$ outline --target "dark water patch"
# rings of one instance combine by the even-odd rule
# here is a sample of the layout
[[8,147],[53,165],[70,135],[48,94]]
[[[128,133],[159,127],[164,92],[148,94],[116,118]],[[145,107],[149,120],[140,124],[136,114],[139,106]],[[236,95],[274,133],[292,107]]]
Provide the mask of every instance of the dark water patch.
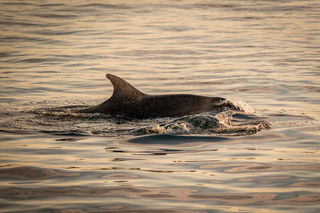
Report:
[[58,36],[69,35],[76,34],[84,32],[86,32],[86,30],[80,30],[66,31],[62,30],[64,31],[50,30],[43,30],[39,31],[33,31],[30,33],[37,35],[49,35]]
[[[138,50],[122,51],[118,51],[117,54],[125,56],[134,56],[159,55],[201,55],[203,54],[192,50],[174,49],[176,50]],[[161,80],[164,80],[168,78],[166,78],[161,78]],[[170,80],[175,80],[171,78],[170,78]],[[185,79],[184,77],[183,79]]]
[[240,113],[236,113],[232,115],[233,118],[247,120],[260,120],[264,118],[262,117],[260,117],[253,114],[246,114]]
[[[9,129],[0,129],[0,132],[8,134],[21,135],[28,135],[40,133],[36,131],[25,130]],[[6,128],[5,126],[4,128]]]
[[269,6],[266,4],[259,7],[250,7],[250,8],[245,6],[241,7],[238,7],[233,10],[238,11],[245,11],[264,12],[294,12],[307,11],[311,11],[315,9],[317,9],[316,6],[297,5],[279,6],[277,5]]
[[59,14],[33,14],[34,16],[43,18],[47,18],[62,19],[74,19],[79,17],[76,15]]
[[127,174],[121,173],[112,173],[114,174],[105,175],[100,178],[111,179],[127,179],[136,178],[140,178],[140,176]]
[[143,159],[131,158],[115,158],[110,161],[116,162],[129,161],[141,160],[145,160],[147,159]]
[[8,36],[6,37],[1,37],[0,39],[0,43],[9,42],[36,42],[48,44],[62,44],[64,43],[60,40],[44,38],[38,38],[27,36],[24,37],[20,36]]
[[[0,58],[3,58],[12,56],[12,52],[7,51],[5,52],[0,52]],[[2,76],[1,75],[1,77],[2,77]]]
[[93,7],[105,9],[131,9],[133,8],[130,4],[130,6],[127,4],[110,4],[96,3],[93,3],[89,4],[80,5],[77,7]]
[[256,87],[244,88],[236,89],[237,92],[244,92],[261,93],[261,92],[268,93],[273,93],[277,92],[277,88],[273,86],[254,86]]
[[[164,210],[152,208],[141,209],[139,208],[136,209],[122,208],[124,206],[113,206],[107,207],[103,206],[105,207],[100,207],[104,209],[105,210],[99,210],[101,209],[90,211],[89,209],[88,211],[80,209],[62,209],[64,210],[55,209],[54,212],[61,213],[77,211],[79,211],[82,213],[151,213],[149,212],[156,213],[206,213],[206,211],[202,211],[182,210],[176,209],[172,210],[168,209],[169,210]],[[46,209],[44,209],[44,212],[46,212]]]
[[230,139],[223,137],[217,137],[211,136],[211,137],[191,136],[185,136],[165,135],[153,135],[149,136],[146,136],[133,138],[128,140],[129,143],[140,144],[161,144],[168,145],[168,144],[172,145],[176,145],[184,143],[206,142],[215,143],[227,142]]
[[318,142],[301,142],[298,144],[311,145],[317,145],[320,143]]
[[72,177],[81,175],[78,173],[66,173],[58,172],[52,169],[39,168],[33,167],[18,167],[14,168],[8,168],[0,169],[0,178],[13,179],[21,179],[25,180],[34,179],[43,179],[57,177],[64,176],[68,176]]
[[21,5],[19,6],[25,5],[23,6],[28,5],[32,5],[34,4],[23,2],[4,2],[0,4],[9,5]]
[[20,61],[22,62],[37,63],[44,62],[48,60],[44,58],[27,58],[29,59],[24,59]]
[[203,3],[196,3],[195,5],[196,7],[207,8],[233,8],[237,6],[238,5],[232,4],[219,4]]
[[[47,56],[36,57],[24,56],[24,57],[20,59],[19,58],[12,60],[16,62],[27,63],[33,64],[34,63],[45,64],[49,65],[50,64],[56,64],[59,62],[64,62],[68,61],[68,58],[64,57],[55,56],[51,56],[45,55]],[[39,71],[36,73],[57,73],[57,71]],[[39,77],[41,76],[36,76]]]
[[[218,151],[218,149],[200,149],[202,150],[194,149],[167,149],[160,148],[153,150],[134,150],[120,149],[117,147],[108,147],[104,149],[108,152],[110,152],[122,154],[129,153],[133,155],[168,155],[175,154],[192,153],[211,152]],[[178,138],[175,139],[181,144],[188,143],[186,142],[182,140],[182,141]],[[135,144],[140,144],[138,143],[131,143],[131,139],[125,143],[130,145]],[[142,143],[145,145],[150,145],[159,144],[157,143],[153,143],[147,142],[149,143]],[[168,144],[173,145],[177,145],[177,143],[170,143],[170,141],[169,140]],[[129,160],[141,160],[143,159],[139,159],[134,158]],[[198,140],[201,140],[200,136]],[[167,143],[163,143],[161,144],[165,144]],[[165,140],[167,139],[162,138]],[[116,159],[120,159],[119,158],[116,158]],[[121,159],[123,159],[124,158],[120,158]]]
[[76,138],[60,138],[62,139],[57,139],[54,141],[58,141],[65,142],[63,141],[73,142],[81,140],[82,139]]
[[51,71],[48,70],[44,71],[39,71],[39,73],[53,74],[57,74],[59,72],[55,71]]
[[65,4],[58,3],[56,4],[42,4],[38,6],[45,7],[59,7],[68,6]]
[[[166,169],[148,169],[136,167],[83,167],[72,166],[68,167],[65,167],[64,169],[80,171],[121,171],[125,172],[126,171],[133,171],[145,173],[161,173],[165,174],[182,173],[193,173],[197,171],[195,170],[180,170],[174,169],[170,170]],[[115,161],[112,161],[112,163],[115,163]]]
[[39,132],[48,134],[52,135],[63,136],[78,136],[76,137],[83,136],[88,136],[88,134],[86,134],[83,132],[77,130],[63,131],[52,131],[44,130]]
[[45,25],[37,23],[22,22],[8,21],[0,21],[0,25],[16,26],[32,26],[32,27],[36,26],[40,26],[44,27]]

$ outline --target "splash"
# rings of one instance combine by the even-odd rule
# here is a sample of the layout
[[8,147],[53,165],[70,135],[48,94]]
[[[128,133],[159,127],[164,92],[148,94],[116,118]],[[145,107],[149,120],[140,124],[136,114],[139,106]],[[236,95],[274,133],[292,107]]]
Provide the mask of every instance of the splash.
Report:
[[191,126],[187,123],[185,122],[181,122],[183,123],[173,123],[168,125],[164,125],[156,124],[156,125],[152,127],[148,127],[142,128],[136,131],[136,134],[141,135],[160,134],[168,134],[173,135],[190,134],[191,130]]
[[255,110],[248,104],[244,101],[236,100],[228,100],[230,101],[237,107],[241,110],[239,111],[243,111],[243,112],[252,114],[255,113]]
[[264,130],[271,129],[271,124],[266,121],[262,120],[257,120],[257,118],[251,119],[237,118],[233,112],[229,111],[225,111],[214,115],[206,114],[202,114],[190,116],[185,116],[181,118],[174,120],[170,121],[170,120],[163,121],[163,125],[158,123],[153,126],[149,127],[144,127],[137,130],[132,133],[139,135],[164,134],[177,135],[221,135],[225,136],[227,135],[232,136],[247,135],[254,134],[260,131]]
[[190,116],[186,116],[173,120],[165,119],[162,124],[157,123],[156,125],[149,127],[144,127],[134,131],[135,134],[142,135],[156,134],[187,135],[235,135],[233,136],[242,135],[247,135],[254,134],[263,130],[267,130],[272,128],[272,125],[268,122],[258,117],[253,115],[255,111],[250,105],[243,101],[229,99],[225,102],[233,107],[227,107],[222,111],[215,114],[213,113],[204,113]]
[[[51,103],[45,102],[41,104],[41,108],[36,108],[31,105],[26,105],[27,109],[21,110],[18,109],[14,111],[6,110],[7,116],[0,125],[0,131],[11,132],[17,132],[21,131],[25,132],[40,133],[59,135],[99,136],[115,137],[119,136],[123,137],[127,136],[140,135],[166,134],[171,135],[186,135],[217,136],[244,135],[253,134],[263,130],[271,128],[271,124],[259,117],[253,114],[253,108],[243,101],[228,100],[230,108],[226,107],[221,111],[215,111],[180,117],[171,117],[139,120],[137,119],[130,119],[122,117],[111,117],[103,114],[97,113],[92,114],[88,113],[78,113],[73,109],[83,107],[80,105],[74,106],[58,107]],[[39,106],[39,102],[35,105]]]

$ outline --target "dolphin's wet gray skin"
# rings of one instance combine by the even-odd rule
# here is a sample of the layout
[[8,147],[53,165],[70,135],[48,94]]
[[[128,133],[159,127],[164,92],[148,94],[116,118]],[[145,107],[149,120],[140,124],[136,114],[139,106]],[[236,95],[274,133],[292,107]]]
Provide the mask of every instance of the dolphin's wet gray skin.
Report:
[[164,95],[148,95],[141,92],[124,80],[112,74],[107,74],[106,76],[111,82],[113,84],[114,90],[112,97],[100,104],[83,110],[78,111],[82,113],[101,113],[113,116],[117,116],[118,115],[130,118],[140,118],[138,119],[161,117],[167,117],[180,116],[199,113],[214,110],[218,110],[220,111],[228,109],[239,110],[231,102],[227,101],[223,98],[217,97],[207,97],[203,96],[182,94]]

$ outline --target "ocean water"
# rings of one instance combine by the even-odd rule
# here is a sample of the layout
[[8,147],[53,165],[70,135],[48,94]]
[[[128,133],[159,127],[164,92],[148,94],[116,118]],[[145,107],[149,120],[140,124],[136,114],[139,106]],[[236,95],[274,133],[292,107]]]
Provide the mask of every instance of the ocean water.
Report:
[[[67,1],[1,0],[0,8],[0,212],[13,212],[97,213],[110,212],[320,212],[320,131],[320,56],[320,2],[316,0],[254,1],[249,0],[205,1],[182,0],[178,1],[106,1],[73,0]],[[146,94],[191,94],[226,98],[239,106],[243,111],[210,112],[171,118],[129,119],[121,117],[113,118],[105,115],[76,113],[74,110],[102,103],[112,95],[113,87],[106,77],[107,73],[118,75]]]

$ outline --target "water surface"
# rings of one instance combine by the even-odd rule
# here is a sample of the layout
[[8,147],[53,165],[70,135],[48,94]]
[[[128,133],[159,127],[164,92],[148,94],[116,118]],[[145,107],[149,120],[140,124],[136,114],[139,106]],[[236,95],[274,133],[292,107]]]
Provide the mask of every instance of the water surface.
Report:
[[[0,208],[2,212],[235,212],[320,212],[319,173],[319,111],[320,96],[319,63],[320,43],[319,31],[320,5],[317,0],[295,1],[173,1],[25,1],[1,1],[0,18],[0,135],[1,158],[0,167]],[[139,120],[117,119],[97,114],[84,115],[71,111],[76,108],[91,106],[102,102],[112,95],[112,84],[104,77],[107,72],[125,79],[141,91],[148,94],[173,94],[177,93],[224,97],[252,107],[254,111],[236,112],[213,112],[174,118],[163,118]]]

